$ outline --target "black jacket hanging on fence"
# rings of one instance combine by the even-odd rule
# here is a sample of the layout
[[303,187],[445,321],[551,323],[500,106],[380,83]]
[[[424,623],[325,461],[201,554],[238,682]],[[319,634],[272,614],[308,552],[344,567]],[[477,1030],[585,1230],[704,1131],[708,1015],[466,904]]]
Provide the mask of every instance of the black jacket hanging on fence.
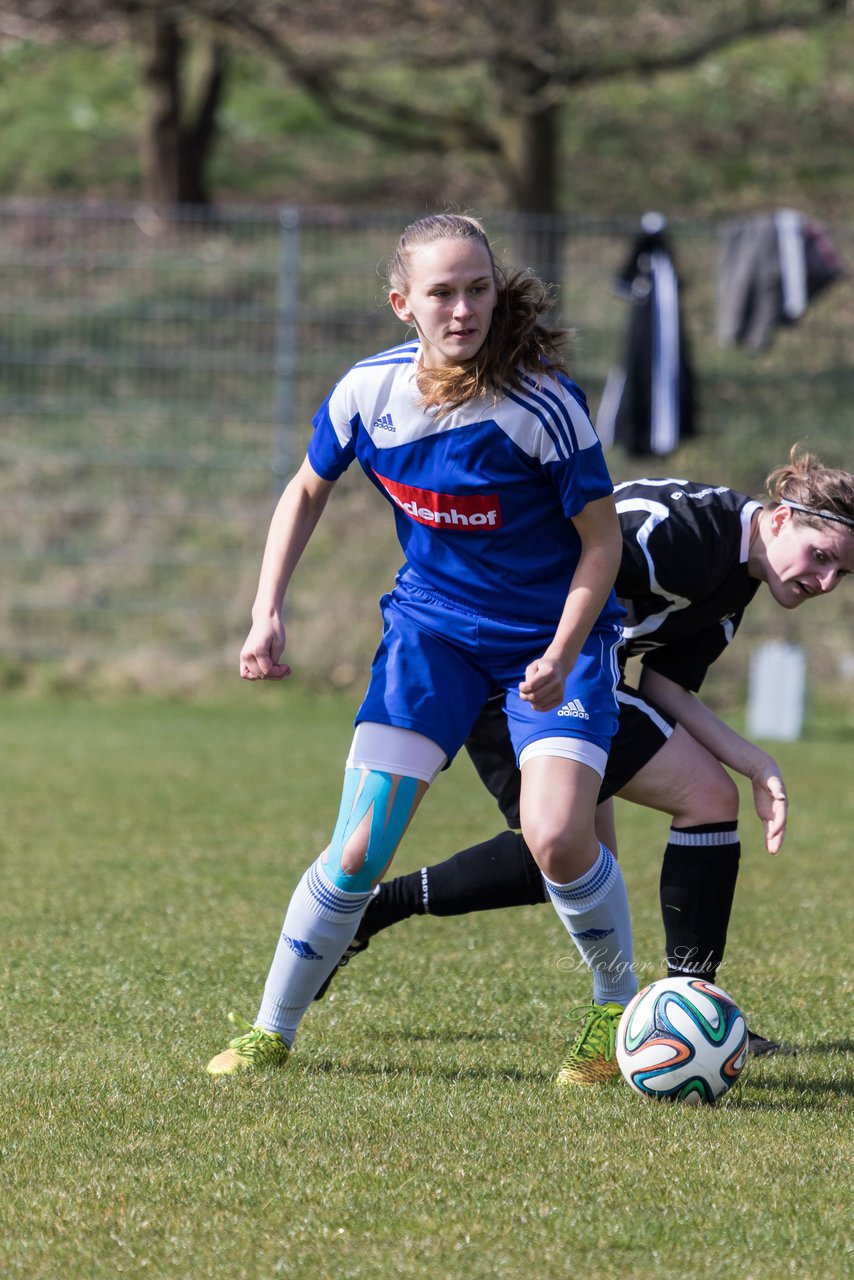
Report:
[[774,213],[727,220],[720,229],[718,264],[718,340],[723,345],[740,345],[758,351],[770,346],[778,324],[797,324],[816,295],[844,273],[840,258],[826,231],[817,223],[792,210],[784,209]]
[[658,215],[646,215],[629,257],[616,282],[617,291],[632,302],[621,367],[610,370],[597,417],[597,430],[603,444],[619,443],[630,455],[663,457],[675,451],[682,439],[695,434],[696,414],[693,372],[680,307],[680,285],[672,253],[664,236],[665,220]]

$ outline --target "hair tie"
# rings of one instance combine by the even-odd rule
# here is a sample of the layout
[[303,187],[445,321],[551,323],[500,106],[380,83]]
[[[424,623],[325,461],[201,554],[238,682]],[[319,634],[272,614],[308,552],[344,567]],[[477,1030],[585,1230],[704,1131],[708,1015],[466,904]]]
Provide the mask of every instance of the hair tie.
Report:
[[780,502],[790,508],[825,519],[840,523],[854,529],[854,519],[842,515],[827,511],[816,509],[786,498],[781,498]]

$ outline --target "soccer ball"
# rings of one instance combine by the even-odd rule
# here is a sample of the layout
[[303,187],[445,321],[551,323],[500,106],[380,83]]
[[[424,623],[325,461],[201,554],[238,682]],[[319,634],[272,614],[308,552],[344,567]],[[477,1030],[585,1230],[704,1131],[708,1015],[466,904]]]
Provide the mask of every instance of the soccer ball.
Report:
[[679,977],[659,980],[642,989],[629,1003],[618,1026],[615,1052],[621,1072],[632,1088],[645,1097],[696,1104],[710,1103],[730,1089],[742,1072],[747,1058],[748,1040],[745,1019],[734,1002],[723,990],[700,978]]

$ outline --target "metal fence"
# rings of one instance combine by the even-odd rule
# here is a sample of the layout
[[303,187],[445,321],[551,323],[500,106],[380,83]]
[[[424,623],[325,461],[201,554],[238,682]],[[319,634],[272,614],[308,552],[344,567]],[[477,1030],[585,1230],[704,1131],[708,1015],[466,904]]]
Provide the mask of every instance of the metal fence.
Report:
[[[296,208],[159,213],[147,208],[12,201],[0,205],[0,681],[165,689],[210,685],[233,667],[244,631],[273,498],[304,450],[312,412],[354,358],[402,339],[384,299],[380,266],[408,217]],[[837,464],[850,465],[851,394],[854,387],[854,299],[846,279],[760,356],[719,348],[715,336],[718,228],[712,223],[673,223],[669,229],[682,275],[684,311],[698,377],[700,431],[656,470],[723,480],[754,491],[794,440],[805,438]],[[391,527],[369,487],[347,478],[300,570],[290,607],[295,653],[311,677],[343,684],[362,674],[376,638],[376,600],[399,561]],[[637,228],[633,223],[495,218],[488,227],[506,262],[548,264],[560,272],[560,321],[575,329],[574,371],[596,411],[610,366],[619,359],[627,316],[612,284]],[[826,676],[850,662],[847,615],[838,609],[826,629],[830,646],[821,658]],[[612,452],[614,479],[650,472],[651,462]],[[830,229],[844,260],[854,263],[854,227]],[[802,638],[789,627],[781,638]]]

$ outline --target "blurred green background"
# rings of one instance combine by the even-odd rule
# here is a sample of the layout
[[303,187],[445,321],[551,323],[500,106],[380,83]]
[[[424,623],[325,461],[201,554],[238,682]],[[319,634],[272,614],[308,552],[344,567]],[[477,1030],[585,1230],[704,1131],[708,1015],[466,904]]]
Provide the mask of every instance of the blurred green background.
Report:
[[[845,4],[637,4],[628,23],[623,5],[505,4],[463,10],[441,0],[416,8],[378,0],[353,8],[331,0],[312,6],[186,2],[50,4],[22,4],[0,21],[0,414],[0,680],[7,688],[191,694],[229,684],[245,629],[268,517],[277,490],[303,450],[314,408],[353,357],[399,339],[385,307],[378,268],[408,218],[447,203],[482,215],[507,263],[556,261],[560,319],[576,331],[572,368],[596,413],[607,372],[620,357],[628,309],[612,287],[645,210],[666,214],[682,280],[685,321],[698,376],[699,434],[664,460],[608,452],[613,478],[666,473],[729,483],[758,495],[765,476],[799,439],[832,464],[850,467],[854,297],[847,274],[759,353],[720,348],[715,335],[718,235],[728,217],[792,207],[825,224],[845,262],[854,262],[851,152],[854,97],[854,23]],[[291,655],[299,677],[312,687],[360,685],[377,636],[376,601],[400,561],[387,512],[360,479],[347,477],[301,567],[289,605]],[[750,653],[763,636],[805,644],[810,655],[810,707],[830,706],[854,723],[851,607],[846,591],[790,616],[759,597],[739,642],[710,678],[708,694],[719,710],[742,707]]]

